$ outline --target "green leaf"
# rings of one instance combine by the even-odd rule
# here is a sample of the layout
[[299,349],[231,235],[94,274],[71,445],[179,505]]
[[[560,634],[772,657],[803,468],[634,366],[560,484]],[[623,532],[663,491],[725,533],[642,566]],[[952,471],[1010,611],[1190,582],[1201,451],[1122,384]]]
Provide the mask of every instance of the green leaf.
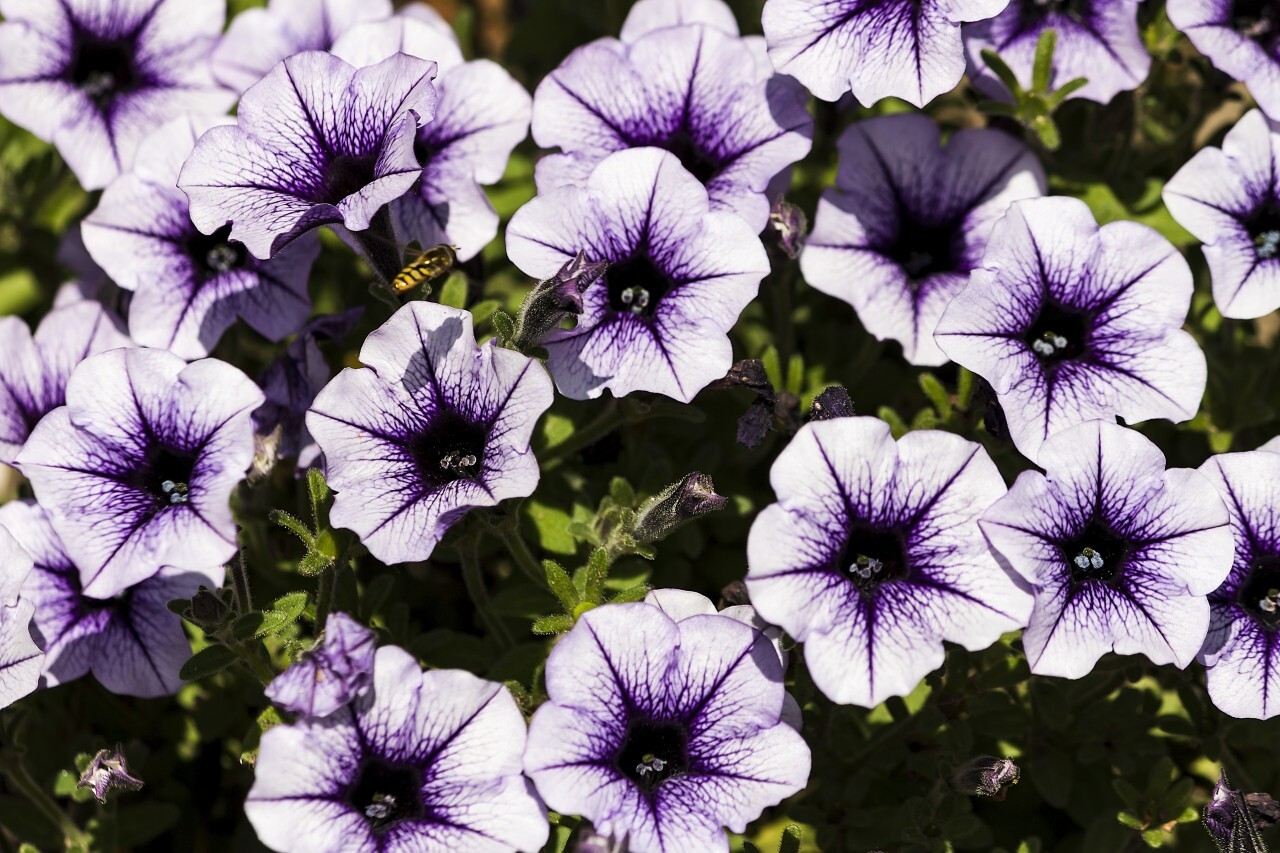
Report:
[[1052,118],[1046,115],[1034,117],[1030,125],[1031,129],[1036,132],[1045,148],[1051,151],[1055,151],[1060,147],[1061,141],[1058,129]]
[[196,681],[213,675],[231,666],[238,660],[237,656],[233,651],[222,645],[211,645],[197,653],[182,666],[178,676],[185,681]]
[[247,640],[256,636],[265,619],[264,612],[254,610],[243,614],[231,624],[231,637],[236,640]]
[[1164,840],[1164,832],[1159,828],[1153,828],[1143,832],[1141,837],[1144,843],[1151,848],[1159,848],[1163,846]]
[[473,316],[473,321],[476,326],[480,325],[491,318],[496,311],[501,307],[502,303],[497,300],[490,299],[479,302],[472,306],[470,310]]
[[639,601],[643,600],[650,590],[649,584],[640,584],[618,592],[610,601],[610,603],[625,603]]
[[1117,813],[1117,820],[1122,824],[1136,830],[1142,830],[1145,825],[1144,821],[1138,817],[1127,811],[1121,811]]
[[610,564],[608,549],[598,548],[591,553],[586,567],[582,599],[589,603],[596,604],[600,603],[603,597],[604,586],[609,574]]
[[985,64],[1001,81],[1009,91],[1014,95],[1016,100],[1021,100],[1022,88],[1014,72],[994,50],[985,49],[981,51],[981,56]]
[[532,633],[540,635],[553,635],[563,633],[572,629],[574,622],[573,617],[565,614],[559,614],[541,617],[532,624]]
[[439,304],[459,309],[465,308],[468,289],[466,275],[454,272],[446,281],[439,295]]
[[275,600],[271,606],[272,610],[288,615],[291,619],[296,620],[302,613],[306,606],[308,599],[307,593],[303,591],[297,591],[286,594]]
[[1036,44],[1032,77],[1032,91],[1039,94],[1048,94],[1052,72],[1052,63],[1057,37],[1056,30],[1049,28],[1042,32]]
[[1048,97],[1047,101],[1050,107],[1056,109],[1068,96],[1082,88],[1088,84],[1088,78],[1082,77],[1072,79],[1055,91]]
[[535,499],[525,502],[524,511],[536,527],[540,548],[548,553],[570,556],[577,552],[577,543],[570,530],[571,516],[562,509],[546,504]]
[[542,564],[547,580],[548,586],[564,608],[566,612],[572,612],[579,602],[579,596],[567,571],[558,563],[552,560],[543,560]]
[[310,468],[307,473],[308,489],[313,511],[318,517],[318,510],[327,502],[331,493],[323,474],[318,468]]
[[514,335],[514,323],[511,317],[504,311],[499,310],[494,312],[491,318],[498,338],[500,343],[505,345],[511,341]]
[[635,504],[636,500],[636,494],[633,488],[627,480],[623,477],[613,477],[610,483],[610,496],[615,503],[621,506],[630,506]]
[[273,522],[297,535],[309,549],[314,545],[314,536],[311,530],[301,520],[282,510],[274,509],[269,512],[269,517]]
[[305,576],[316,576],[333,565],[332,559],[317,551],[311,550],[298,562],[298,571]]
[[951,417],[953,411],[949,393],[939,380],[932,373],[926,372],[919,375],[918,381],[921,388],[933,405],[939,418],[945,421]]

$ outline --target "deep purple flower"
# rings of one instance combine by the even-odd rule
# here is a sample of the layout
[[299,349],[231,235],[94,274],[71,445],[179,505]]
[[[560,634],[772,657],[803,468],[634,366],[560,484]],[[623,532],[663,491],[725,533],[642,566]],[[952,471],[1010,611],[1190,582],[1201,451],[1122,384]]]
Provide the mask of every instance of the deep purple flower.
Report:
[[477,347],[469,312],[417,300],[406,305],[367,338],[359,354],[365,369],[344,369],[319,394],[305,422],[325,456],[326,478],[337,494],[330,516],[335,525],[353,530],[373,555],[387,564],[427,559],[447,529],[473,508],[495,506],[504,499],[531,495],[539,479],[538,462],[528,447],[536,420],[553,402],[551,382],[538,362],[489,342]]
[[163,567],[200,571],[225,562],[235,553],[235,526],[229,506],[230,495],[252,462],[254,449],[250,414],[264,400],[260,391],[245,374],[225,363],[210,358],[189,364],[163,350],[128,348],[108,351],[83,361],[66,385],[66,405],[51,412],[36,427],[17,460],[79,572],[83,595],[107,599],[156,574]]
[[112,790],[139,791],[144,785],[143,781],[132,775],[129,771],[121,748],[117,746],[114,750],[102,749],[95,754],[78,781],[76,788],[89,788],[100,803],[105,803]]
[[433,117],[438,96],[431,82],[436,72],[436,64],[398,54],[376,65],[358,70],[329,53],[307,52],[287,58],[243,95],[238,110],[238,125],[212,128],[200,138],[180,174],[179,185],[190,198],[190,217],[202,233],[241,242],[258,258],[266,259],[303,234],[323,225],[340,223],[356,233],[368,229],[378,211],[410,190],[422,172],[414,147],[418,125]]
[[377,636],[373,632],[344,613],[334,612],[328,616],[323,633],[315,647],[303,653],[301,657],[267,686],[265,693],[273,703],[296,714],[312,717],[324,717],[362,696],[372,688]]
[[33,502],[12,502],[0,508],[0,524],[7,528],[34,559],[35,567],[23,586],[23,595],[36,606],[32,635],[45,654],[41,687],[52,687],[91,673],[109,692],[149,698],[175,694],[184,682],[177,676],[182,665],[191,657],[191,648],[179,617],[166,608],[168,600],[190,598],[202,585],[216,589],[223,583],[224,569],[217,565],[195,572],[162,567],[155,575],[107,599],[92,598],[83,594],[79,571],[53,527],[48,513]]
[[528,136],[532,100],[524,88],[499,65],[489,60],[464,61],[453,31],[403,16],[386,21],[358,26],[337,41],[332,53],[360,68],[374,64],[399,52],[438,63],[439,75],[435,83],[440,98],[433,119],[419,128],[414,149],[423,169],[420,178],[409,192],[391,204],[391,215],[399,242],[416,242],[425,247],[441,244],[456,245],[460,260],[471,259],[497,235],[498,217],[482,187],[501,180],[512,150]]
[[178,176],[198,137],[209,128],[235,123],[233,118],[183,117],[164,126],[141,145],[134,170],[116,179],[103,194],[98,206],[82,224],[85,243],[92,256],[119,286],[134,292],[129,311],[130,332],[139,344],[171,350],[187,360],[206,356],[238,316],[266,338],[277,341],[298,330],[311,311],[306,282],[320,247],[316,234],[297,240],[269,261],[258,261],[241,244],[228,240],[229,225],[208,236],[198,231],[190,219],[186,194],[177,188]]
[[242,93],[266,76],[278,62],[304,51],[329,51],[341,35],[360,23],[388,19],[393,11],[391,0],[270,0],[266,8],[248,9],[235,16],[211,57],[213,75],[224,85]]
[[710,853],[730,850],[723,826],[739,833],[766,808],[799,791],[808,780],[810,751],[797,732],[781,720],[784,697],[781,663],[771,641],[761,632],[737,620],[717,615],[696,615],[676,621],[651,603],[609,605],[588,611],[554,648],[546,664],[547,701],[533,716],[523,764],[549,808],[589,819],[599,833],[625,839],[631,853]]
[[1087,674],[1104,653],[1143,654],[1155,663],[1185,667],[1199,651],[1209,624],[1208,596],[1230,570],[1232,545],[1226,510],[1207,477],[1191,469],[1165,469],[1165,460],[1158,448],[1138,432],[1097,419],[1063,430],[1045,441],[1037,460],[1047,473],[1023,471],[1006,496],[987,509],[979,523],[992,546],[1034,590],[1035,604],[1022,640],[1032,673],[1078,678]]
[[1088,84],[1070,95],[1107,104],[1117,93],[1134,89],[1146,79],[1152,60],[1139,32],[1137,18],[1140,0],[1014,0],[997,17],[965,26],[963,32],[971,79],[976,87],[991,96],[1008,99],[1011,95],[981,57],[982,50],[991,49],[1012,69],[1023,87],[1030,89],[1036,46],[1043,31],[1054,29],[1056,40],[1049,86],[1052,91],[1077,78],[1087,78]]
[[245,812],[263,844],[281,853],[346,850],[463,850],[484,853],[539,850],[550,833],[545,811],[521,772],[521,755],[526,739],[525,721],[506,687],[458,670],[435,670],[423,673],[415,659],[402,649],[388,645],[376,652],[373,690],[328,717],[275,726],[263,734],[252,787],[245,802]]
[[1153,229],[1127,220],[1098,226],[1086,205],[1075,198],[1056,197],[1015,202],[993,231],[981,266],[946,310],[935,332],[935,341],[946,354],[990,383],[1004,412],[1014,445],[1035,462],[1041,443],[1056,432],[1091,419],[1120,416],[1130,423],[1156,417],[1180,422],[1194,416],[1205,388],[1207,373],[1204,354],[1182,326],[1192,295],[1192,275],[1180,252]]
[[533,138],[542,147],[562,150],[539,161],[536,176],[540,193],[568,185],[585,186],[594,167],[613,152],[647,146],[669,150],[708,190],[713,211],[731,211],[743,217],[757,234],[766,226],[771,205],[766,191],[771,180],[809,152],[814,127],[803,89],[791,79],[775,75],[746,40],[712,27],[698,24],[654,31],[629,43],[605,38],[579,48],[539,84],[535,93],[532,126]]
[[980,445],[938,430],[911,432],[895,443],[887,424],[875,418],[847,417],[812,423],[802,428],[771,468],[771,481],[779,502],[764,509],[753,524],[748,541],[747,588],[760,615],[804,644],[805,662],[816,684],[833,701],[871,707],[894,695],[905,695],[944,660],[943,640],[959,643],[972,650],[987,648],[1003,633],[1025,625],[1031,602],[1028,594],[995,562],[975,521],[982,511],[1006,491],[998,470]]
[[733,35],[738,35],[739,29],[733,12],[723,0],[639,0],[631,8],[621,28],[620,39],[624,42],[632,42],[652,31],[669,27],[696,24],[703,24]]
[[1244,83],[1257,103],[1268,116],[1280,121],[1280,13],[1272,2],[1265,0],[1169,0],[1166,8],[1170,22],[1188,36],[1193,45],[1219,69],[1231,77]]
[[129,345],[130,341],[114,318],[97,302],[83,302],[52,311],[43,319],[33,336],[24,322],[16,317],[0,318],[0,462],[12,465],[34,428],[47,413],[64,404],[67,381],[75,367],[87,357],[106,350]]
[[711,211],[706,189],[668,152],[650,148],[612,154],[593,172],[585,187],[566,187],[536,198],[515,213],[507,232],[508,255],[524,273],[546,280],[582,250],[590,260],[610,262],[604,280],[584,292],[584,310],[573,330],[553,329],[543,343],[549,354],[548,367],[561,393],[576,399],[600,396],[607,388],[616,397],[636,391],[655,391],[688,403],[705,385],[724,376],[732,364],[732,349],[727,334],[769,270],[768,258],[754,228],[732,213]]
[[1222,148],[1203,147],[1166,183],[1163,198],[1175,219],[1204,243],[1203,251],[1211,273],[1214,301],[1224,317],[1247,319],[1258,318],[1280,308],[1280,174],[1274,164],[1280,157],[1280,127],[1256,110],[1245,115],[1226,135]]
[[1046,186],[1042,168],[1030,150],[1009,134],[987,129],[958,130],[943,148],[937,124],[921,114],[896,114],[851,124],[839,139],[840,163],[835,186],[822,193],[814,228],[800,259],[805,280],[817,289],[850,303],[869,332],[879,338],[900,341],[906,360],[915,365],[941,365],[948,359],[934,342],[933,331],[946,306],[968,281],[968,273],[979,265],[992,228],[1014,200],[1042,195]]
[[21,595],[21,590],[33,567],[32,558],[6,529],[0,526],[0,708],[4,708],[34,691],[38,685],[44,657],[43,653],[32,639],[30,627],[34,613],[34,603]]
[[836,101],[849,90],[866,107],[886,97],[899,97],[919,107],[959,84],[965,69],[960,23],[989,19],[1004,10],[1010,0],[768,0],[764,7],[762,22],[771,60],[780,73],[793,75],[821,100]]
[[224,24],[226,3],[219,0],[6,0],[0,4],[5,23],[0,24],[0,114],[54,144],[86,189],[100,189],[132,164],[142,138],[173,117],[187,112],[221,113],[233,104],[234,94],[216,86],[207,59]]

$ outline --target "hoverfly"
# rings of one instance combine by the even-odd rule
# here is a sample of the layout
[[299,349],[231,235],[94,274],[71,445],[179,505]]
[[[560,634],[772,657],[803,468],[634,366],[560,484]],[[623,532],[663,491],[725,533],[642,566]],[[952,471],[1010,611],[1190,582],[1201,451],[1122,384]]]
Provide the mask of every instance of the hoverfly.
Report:
[[430,284],[447,275],[453,268],[458,260],[457,254],[459,247],[447,244],[442,244],[429,248],[420,250],[395,277],[391,283],[392,289],[398,294],[403,294],[425,283]]

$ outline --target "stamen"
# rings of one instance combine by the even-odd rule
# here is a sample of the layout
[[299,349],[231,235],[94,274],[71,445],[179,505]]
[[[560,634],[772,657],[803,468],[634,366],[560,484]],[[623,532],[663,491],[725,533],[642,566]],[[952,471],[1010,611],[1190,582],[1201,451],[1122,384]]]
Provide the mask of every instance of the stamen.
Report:
[[116,78],[112,73],[105,71],[92,71],[81,85],[81,91],[91,99],[96,99],[108,94],[116,87]]
[[466,473],[477,464],[477,458],[474,454],[464,453],[460,451],[450,451],[440,460],[440,467],[445,470],[457,472],[461,474]]
[[206,263],[209,268],[218,272],[226,272],[234,268],[237,262],[237,252],[228,245],[223,243],[209,250],[206,255]]
[[188,504],[189,496],[189,488],[188,484],[165,479],[161,484],[161,489],[168,498],[170,505]]
[[881,560],[863,555],[858,555],[853,563],[850,567],[850,573],[858,576],[864,579],[869,579],[883,571],[884,565]]
[[1051,356],[1058,352],[1067,348],[1069,342],[1066,338],[1051,331],[1046,331],[1036,340],[1032,344],[1032,349],[1038,354],[1044,356]]
[[650,299],[650,295],[647,289],[637,286],[631,286],[623,290],[619,296],[624,305],[628,306],[631,312],[637,314],[641,313],[648,307]]
[[370,819],[376,821],[388,820],[395,812],[397,804],[396,797],[390,794],[375,793],[370,804],[364,810],[365,815]]
[[1105,562],[1100,553],[1089,547],[1085,547],[1073,559],[1074,564],[1082,570],[1094,569],[1095,570],[1103,568]]
[[1280,590],[1274,588],[1270,588],[1265,596],[1259,600],[1258,605],[1259,609],[1267,613],[1272,614],[1277,613],[1280,609]]
[[646,778],[649,774],[661,774],[666,767],[666,761],[651,754],[644,754],[636,768],[636,772],[642,779]]
[[1265,260],[1274,258],[1280,254],[1280,230],[1274,229],[1262,232],[1255,236],[1253,241],[1255,246],[1257,256],[1261,259]]

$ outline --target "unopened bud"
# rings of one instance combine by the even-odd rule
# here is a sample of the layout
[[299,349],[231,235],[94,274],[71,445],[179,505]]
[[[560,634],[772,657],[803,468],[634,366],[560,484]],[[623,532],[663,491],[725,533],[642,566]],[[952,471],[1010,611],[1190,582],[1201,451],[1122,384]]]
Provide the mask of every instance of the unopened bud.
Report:
[[969,796],[981,796],[1002,800],[1006,797],[1008,787],[1018,783],[1021,773],[1016,764],[1009,758],[1001,759],[990,756],[978,756],[953,770],[949,780],[952,788],[959,793]]
[[842,386],[836,385],[828,388],[817,395],[812,404],[809,415],[810,421],[818,421],[844,417],[850,417],[855,415],[854,406],[847,390]]
[[113,790],[137,791],[143,787],[143,781],[129,774],[121,748],[118,744],[114,751],[105,749],[99,751],[92,759],[77,783],[77,788],[91,788],[96,799],[101,803],[105,803],[109,792]]
[[790,258],[795,259],[801,251],[808,229],[807,219],[802,209],[780,197],[774,204],[769,214],[769,224],[778,237],[778,245]]
[[523,302],[515,324],[512,342],[520,350],[539,346],[548,332],[560,324],[567,316],[581,314],[584,309],[582,294],[592,285],[603,278],[609,263],[602,261],[587,261],[584,252],[580,252],[565,264],[554,276],[537,284]]
[[1280,804],[1266,793],[1244,793],[1230,786],[1224,769],[1202,813],[1202,823],[1219,850],[1243,853],[1265,853],[1267,847],[1260,834],[1261,830],[1275,824],[1280,816]]
[[722,509],[727,503],[727,499],[714,491],[714,483],[709,475],[698,472],[693,472],[647,501],[638,511],[632,532],[637,542],[646,543],[661,539],[683,524],[705,514]]
[[202,586],[191,600],[190,613],[190,618],[193,623],[203,628],[212,627],[220,624],[230,611],[230,607],[218,592]]

